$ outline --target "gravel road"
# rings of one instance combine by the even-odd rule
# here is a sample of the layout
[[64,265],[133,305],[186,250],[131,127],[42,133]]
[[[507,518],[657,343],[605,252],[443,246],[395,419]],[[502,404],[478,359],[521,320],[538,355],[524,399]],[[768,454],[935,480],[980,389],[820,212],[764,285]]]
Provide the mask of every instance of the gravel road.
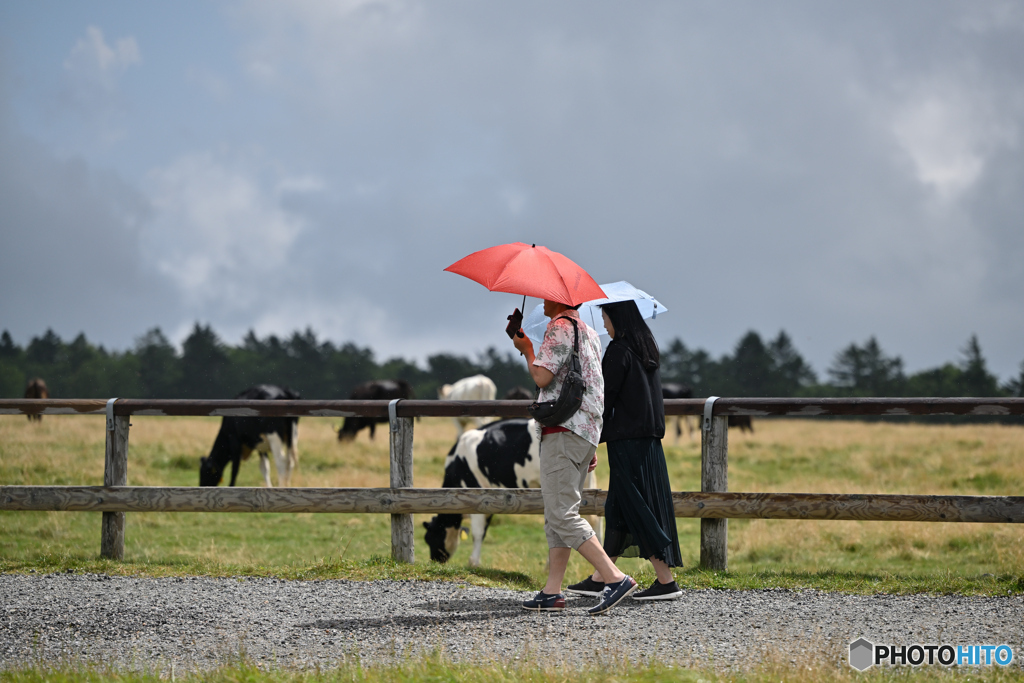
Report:
[[585,614],[593,599],[574,599],[563,613],[538,614],[522,611],[518,604],[530,593],[438,582],[293,581],[244,578],[130,578],[76,574],[0,575],[0,668],[27,661],[81,660],[156,671],[203,669],[236,659],[242,653],[259,664],[296,667],[327,666],[358,656],[363,663],[385,661],[408,654],[441,649],[452,659],[540,659],[547,664],[609,661],[625,655],[687,665],[746,666],[768,656],[786,660],[813,657],[845,662],[848,643],[862,635],[876,643],[1010,644],[1018,667],[1024,653],[1024,597],[995,597],[858,595],[786,590],[738,591],[688,590],[678,602],[622,604],[603,618]]

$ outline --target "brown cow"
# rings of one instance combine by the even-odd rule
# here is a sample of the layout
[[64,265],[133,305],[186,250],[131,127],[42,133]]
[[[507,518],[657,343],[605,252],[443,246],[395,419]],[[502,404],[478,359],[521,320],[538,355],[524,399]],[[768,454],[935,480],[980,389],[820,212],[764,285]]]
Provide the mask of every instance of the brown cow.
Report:
[[[40,378],[35,378],[29,381],[24,394],[24,398],[29,399],[45,399],[49,398],[48,390],[45,381]],[[43,415],[39,414],[30,414],[27,416],[29,421],[41,421]]]

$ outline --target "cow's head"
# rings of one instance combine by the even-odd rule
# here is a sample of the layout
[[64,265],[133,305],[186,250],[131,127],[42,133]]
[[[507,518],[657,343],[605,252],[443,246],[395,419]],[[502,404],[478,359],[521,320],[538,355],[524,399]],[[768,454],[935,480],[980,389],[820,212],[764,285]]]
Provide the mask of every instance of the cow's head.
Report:
[[454,514],[442,514],[434,517],[428,522],[422,523],[426,531],[424,539],[430,550],[431,561],[446,563],[457,549],[460,538],[462,515]]
[[354,440],[360,428],[363,426],[359,420],[350,417],[344,419],[342,426],[338,432],[338,441],[349,442]]
[[210,457],[202,457],[200,460],[200,486],[218,486],[222,481],[225,464],[220,464],[216,462]]

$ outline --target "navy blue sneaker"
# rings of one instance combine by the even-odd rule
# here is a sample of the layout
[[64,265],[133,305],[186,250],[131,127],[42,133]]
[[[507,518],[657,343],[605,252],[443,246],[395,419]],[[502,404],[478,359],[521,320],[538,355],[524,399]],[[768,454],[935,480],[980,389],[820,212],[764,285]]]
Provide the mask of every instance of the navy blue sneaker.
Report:
[[540,591],[534,598],[524,601],[522,604],[523,609],[534,611],[561,611],[565,609],[565,598],[563,594],[550,595]]
[[601,597],[606,583],[594,581],[589,575],[582,581],[578,583],[570,585],[566,588],[566,592],[574,594],[595,597]]
[[634,592],[637,588],[637,582],[627,575],[618,583],[607,583],[602,594],[600,603],[594,607],[589,609],[588,613],[594,616],[603,614],[608,612],[616,605]]
[[660,583],[656,578],[650,588],[636,592],[633,596],[634,600],[642,601],[665,600],[672,600],[677,599],[682,596],[682,592],[679,588],[675,581],[665,584]]

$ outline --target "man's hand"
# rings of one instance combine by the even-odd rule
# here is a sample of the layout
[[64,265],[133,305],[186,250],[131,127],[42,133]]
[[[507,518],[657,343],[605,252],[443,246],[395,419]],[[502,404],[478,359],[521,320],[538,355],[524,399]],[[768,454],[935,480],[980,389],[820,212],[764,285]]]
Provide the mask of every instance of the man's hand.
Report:
[[523,333],[522,328],[512,339],[514,345],[527,359],[528,363],[532,363],[534,353],[532,340]]
[[595,454],[592,459],[588,467],[588,472],[591,472],[595,470],[597,465],[598,461],[596,454]]

